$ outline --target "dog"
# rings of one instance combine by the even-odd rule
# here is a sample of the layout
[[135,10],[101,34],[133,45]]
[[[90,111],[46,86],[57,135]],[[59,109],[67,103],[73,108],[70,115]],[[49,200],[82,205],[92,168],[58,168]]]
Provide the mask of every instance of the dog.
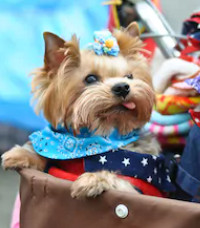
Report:
[[[150,72],[147,60],[140,51],[144,51],[142,42],[139,37],[139,29],[137,23],[133,22],[127,27],[119,30],[115,30],[105,42],[98,42],[96,38],[94,47],[80,50],[78,38],[74,34],[70,40],[66,41],[54,34],[48,32],[44,32],[45,49],[44,62],[44,66],[35,72],[32,83],[32,91],[37,102],[36,109],[36,113],[43,111],[45,117],[55,130],[59,125],[63,127],[68,131],[70,127],[74,137],[80,134],[80,129],[86,128],[95,135],[105,138],[110,135],[113,129],[117,129],[118,133],[123,136],[131,132],[136,129],[140,129],[150,120],[151,114],[155,100],[155,95],[152,86]],[[76,198],[89,197],[95,197],[105,191],[112,189],[134,192],[136,192],[132,184],[128,181],[118,177],[117,173],[104,170],[96,172],[87,172],[82,174],[72,185],[71,195]],[[2,155],[2,165],[4,169],[9,169],[32,168],[40,170],[44,170],[49,159],[36,153],[31,141],[22,146],[16,146]],[[160,151],[160,147],[157,141],[151,136],[145,136],[135,141],[124,145],[120,148],[140,153],[158,155]],[[109,55],[109,50],[114,52]],[[99,51],[104,52],[99,54]]]

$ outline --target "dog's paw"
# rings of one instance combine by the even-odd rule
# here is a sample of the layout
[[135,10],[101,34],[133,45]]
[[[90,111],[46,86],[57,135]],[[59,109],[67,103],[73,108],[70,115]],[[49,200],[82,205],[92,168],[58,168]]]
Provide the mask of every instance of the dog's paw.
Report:
[[107,171],[100,171],[102,172],[90,173],[85,173],[80,176],[76,181],[72,183],[71,192],[71,196],[74,198],[95,197],[99,195],[108,190],[113,189],[124,191],[135,191],[132,185],[128,182],[119,178],[113,173],[111,173]]
[[35,154],[32,153],[24,148],[19,146],[16,146],[10,150],[2,155],[1,157],[2,159],[2,168],[6,170],[11,169],[31,168],[33,168],[43,170],[45,165],[43,160],[39,158],[39,156]]
[[100,178],[99,173],[84,173],[74,182],[72,184],[71,192],[71,196],[74,198],[93,197],[97,197],[95,196],[99,195],[105,191],[110,189],[112,187],[111,185],[106,178],[107,177]]

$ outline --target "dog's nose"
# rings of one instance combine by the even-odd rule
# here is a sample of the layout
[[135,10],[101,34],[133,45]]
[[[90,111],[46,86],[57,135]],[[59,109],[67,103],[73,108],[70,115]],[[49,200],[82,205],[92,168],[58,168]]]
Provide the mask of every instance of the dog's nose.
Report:
[[112,87],[112,91],[114,95],[115,94],[116,96],[125,98],[128,94],[130,91],[130,86],[126,83],[119,83],[115,85]]

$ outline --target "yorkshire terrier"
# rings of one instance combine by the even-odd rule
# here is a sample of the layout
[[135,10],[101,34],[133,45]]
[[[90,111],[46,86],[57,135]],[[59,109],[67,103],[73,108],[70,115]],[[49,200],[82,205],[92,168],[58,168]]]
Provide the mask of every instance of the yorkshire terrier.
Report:
[[[152,86],[148,62],[142,53],[143,49],[143,44],[139,37],[139,31],[137,23],[133,22],[126,29],[115,30],[112,34],[106,30],[107,38],[98,33],[94,44],[89,47],[80,51],[78,38],[74,34],[70,41],[66,41],[51,33],[47,32],[44,33],[45,48],[44,65],[45,66],[35,72],[32,83],[32,91],[37,102],[36,111],[43,111],[45,117],[51,125],[51,129],[56,129],[60,126],[75,137],[79,137],[82,128],[86,128],[94,138],[97,136],[106,139],[116,129],[118,135],[124,136],[135,130],[141,129],[150,119],[151,114],[155,99],[155,95]],[[113,172],[103,170],[96,172],[84,172],[72,185],[72,189],[71,193],[73,197],[94,197],[109,189],[113,189],[136,192],[129,182],[119,177]],[[40,170],[44,170],[46,166],[48,158],[53,159],[38,152],[31,141],[22,146],[16,146],[2,155],[2,164],[5,169],[18,169],[26,167]],[[160,147],[156,140],[150,136],[145,136],[124,144],[118,144],[118,148],[140,153],[156,155],[160,152]],[[74,154],[72,158],[78,158]]]

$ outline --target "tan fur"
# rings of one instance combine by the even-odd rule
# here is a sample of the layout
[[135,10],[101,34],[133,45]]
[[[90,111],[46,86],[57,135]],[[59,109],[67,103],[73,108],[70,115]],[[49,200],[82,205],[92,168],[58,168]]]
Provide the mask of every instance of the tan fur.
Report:
[[[44,67],[36,71],[33,75],[32,88],[37,112],[43,111],[47,120],[56,128],[58,124],[64,124],[67,129],[70,125],[77,134],[81,127],[87,127],[92,130],[96,130],[96,134],[107,135],[116,127],[121,134],[125,134],[137,128],[140,128],[149,120],[155,100],[154,90],[153,92],[147,61],[139,51],[143,51],[142,47],[143,45],[138,36],[139,32],[135,23],[132,23],[128,28],[112,33],[116,38],[120,47],[120,53],[118,57],[106,56],[97,56],[92,50],[79,50],[79,42],[74,34],[70,41],[65,41],[51,33],[44,33],[45,46]],[[113,173],[103,171],[92,174],[88,173],[83,174],[72,186],[72,197],[92,196],[96,196],[109,189],[113,189],[133,191],[132,186],[126,181],[119,178]],[[31,145],[27,144],[22,147],[16,146],[2,156],[4,169],[28,167],[43,170],[47,160],[34,153]],[[156,142],[149,139],[144,140],[127,146],[130,150],[148,153],[157,154],[160,149]],[[127,83],[130,87],[130,91],[126,98],[118,97],[112,93],[112,86],[122,82]],[[86,85],[85,79],[88,74],[98,75],[99,81],[92,85]],[[136,106],[134,110],[125,109],[122,102],[133,102]],[[133,74],[134,80],[125,77],[128,74]]]
[[[118,57],[104,56],[98,56],[92,51],[85,50],[79,51],[79,46],[77,38],[74,35],[71,40],[64,43],[62,48],[59,46],[64,40],[58,40],[58,52],[63,54],[63,58],[59,57],[62,61],[58,64],[57,70],[53,69],[49,69],[47,60],[48,52],[45,52],[45,66],[36,73],[32,83],[32,90],[37,101],[36,110],[38,111],[43,110],[45,117],[55,128],[59,123],[63,123],[74,126],[76,130],[85,125],[93,129],[99,128],[97,133],[108,134],[112,127],[118,127],[121,133],[126,133],[134,128],[140,127],[149,120],[151,110],[142,114],[142,107],[150,107],[155,100],[152,88],[148,65],[146,61],[139,51],[142,47],[142,43],[139,37],[133,37],[129,34],[131,26],[129,29],[123,29],[120,31],[115,31],[113,35],[117,38],[120,48],[120,54]],[[112,111],[113,116],[112,120],[106,118],[105,112],[107,107],[108,111],[107,116],[111,116],[110,108],[118,105],[123,100],[117,100],[110,91],[114,83],[106,86],[106,79],[115,78],[119,78],[124,81],[123,76],[128,73],[132,73],[135,79],[141,80],[134,87],[135,80],[131,81],[126,79],[132,87],[132,92],[127,99],[137,101],[137,110],[139,113],[134,120],[130,117],[133,113]],[[101,79],[94,89],[90,86],[86,87],[83,81],[86,76],[92,73],[98,75]],[[148,100],[142,99],[140,95],[144,94],[144,90],[148,92]],[[104,113],[103,118],[96,114],[97,110]],[[143,86],[137,87],[138,84],[147,83]],[[131,120],[124,123],[124,118]],[[117,122],[114,116],[118,117]],[[101,102],[102,107],[98,106]],[[90,109],[90,115],[87,113]],[[92,110],[96,110],[94,113]]]
[[116,174],[106,171],[100,171],[102,172],[90,173],[85,173],[78,178],[78,180],[72,183],[71,192],[71,196],[74,198],[95,197],[103,193],[103,192],[111,189],[116,190],[123,191],[127,192],[138,193],[133,187],[130,183],[122,179],[118,178]]
[[131,151],[145,154],[158,155],[161,151],[161,147],[157,140],[154,136],[150,135],[146,135],[148,136],[143,136],[142,138],[137,141],[130,144],[122,148]]
[[46,159],[36,154],[32,148],[33,153],[30,150],[31,147],[26,145],[24,148],[20,146],[16,146],[11,149],[11,150],[7,152],[2,155],[2,165],[5,170],[8,169],[28,168],[31,168],[43,171],[46,165]]
[[[149,120],[153,104],[155,100],[154,94],[152,89],[150,77],[147,65],[143,59],[135,60],[134,61],[125,59],[121,56],[117,57],[97,56],[90,51],[81,51],[81,64],[73,70],[70,64],[70,69],[68,69],[68,62],[63,62],[58,70],[57,75],[52,78],[44,75],[44,69],[37,73],[33,81],[33,91],[38,102],[37,109],[40,110],[44,110],[45,117],[56,127],[58,123],[63,122],[68,124],[74,126],[76,131],[83,126],[87,126],[93,129],[99,128],[98,133],[108,134],[113,127],[118,127],[121,133],[126,133],[135,128],[140,127]],[[113,108],[125,100],[115,98],[111,91],[111,87],[115,84],[117,78],[119,82],[126,81],[131,87],[131,92],[125,101],[133,101],[137,104],[134,117],[133,112],[119,112]],[[87,86],[83,83],[84,77],[91,73],[101,76],[101,81],[93,86]],[[134,80],[123,78],[123,76],[130,73],[134,74]],[[107,83],[107,79],[109,79],[114,77],[113,83]],[[108,119],[107,116],[111,116],[112,111],[112,119]],[[124,119],[128,120],[125,123]],[[106,115],[106,110],[108,111]]]

